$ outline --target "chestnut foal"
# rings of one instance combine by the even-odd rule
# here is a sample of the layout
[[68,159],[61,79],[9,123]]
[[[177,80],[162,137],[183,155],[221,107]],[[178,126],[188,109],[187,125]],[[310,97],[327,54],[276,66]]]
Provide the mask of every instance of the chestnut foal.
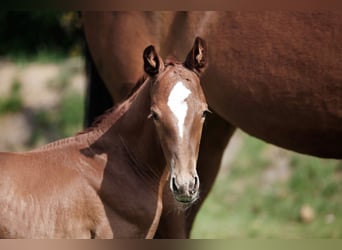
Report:
[[170,179],[170,186],[175,198],[167,206],[175,209],[179,202],[190,203],[197,199],[199,191],[199,179],[196,171],[196,167],[203,122],[208,108],[198,77],[206,67],[206,43],[200,38],[196,38],[192,48],[183,64],[174,62],[164,63],[153,46],[147,47],[143,54],[145,75],[138,83],[128,99],[109,111],[91,128],[72,137],[54,142],[32,151],[21,153],[0,152],[0,238],[152,238],[158,225],[162,207],[162,196],[164,184]]

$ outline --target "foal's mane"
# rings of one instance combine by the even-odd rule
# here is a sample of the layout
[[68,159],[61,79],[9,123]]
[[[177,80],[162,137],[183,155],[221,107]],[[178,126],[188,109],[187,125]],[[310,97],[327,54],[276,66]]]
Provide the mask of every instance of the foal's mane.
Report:
[[137,82],[128,94],[123,100],[107,110],[101,115],[96,118],[90,127],[87,128],[82,131],[77,133],[76,135],[84,134],[92,131],[99,127],[99,126],[107,117],[111,115],[112,117],[111,122],[115,122],[124,114],[135,95],[144,83],[148,77],[145,73]]
[[103,122],[109,117],[111,117],[110,122],[115,123],[127,110],[135,97],[136,94],[142,85],[143,85],[147,78],[147,75],[143,75],[137,82],[125,99],[121,102],[106,111],[95,120],[91,126],[78,133],[74,136],[66,138],[56,141],[49,143],[33,150],[30,152],[37,152],[56,148],[64,146],[67,144],[75,142],[75,140],[79,135],[83,135],[93,131],[100,127]]
[[[144,74],[137,82],[128,94],[122,101],[118,103],[113,107],[105,111],[105,113],[97,117],[91,126],[75,134],[75,136],[56,141],[45,145],[31,151],[40,151],[47,150],[62,146],[74,142],[77,137],[98,130],[96,129],[101,129],[102,125],[104,128],[106,125],[115,123],[129,108],[131,104],[135,98],[140,89],[148,79],[148,75]],[[179,63],[172,59],[167,59],[165,62],[165,67],[173,66]]]

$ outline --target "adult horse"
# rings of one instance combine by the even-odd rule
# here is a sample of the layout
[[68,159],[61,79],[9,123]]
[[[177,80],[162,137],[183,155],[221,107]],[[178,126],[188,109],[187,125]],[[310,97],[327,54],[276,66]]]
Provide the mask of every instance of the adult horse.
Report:
[[[86,40],[94,65],[90,77],[98,73],[114,102],[121,100],[140,74],[141,63],[134,59],[139,50],[148,43],[158,44],[162,55],[172,54],[176,56],[185,52],[193,37],[198,35],[206,39],[211,48],[209,56],[210,64],[202,79],[204,91],[210,107],[214,114],[210,116],[202,137],[198,166],[198,170],[201,181],[201,199],[186,218],[189,233],[195,215],[203,200],[209,191],[218,171],[223,151],[236,127],[240,128],[251,135],[278,146],[306,154],[330,158],[342,158],[342,14],[330,12],[321,13],[280,11],[248,12],[194,12],[128,12],[82,13]],[[159,232],[163,231],[162,225],[167,224],[167,218],[160,225]],[[98,81],[92,85],[100,86]],[[125,61],[130,61],[129,68]],[[97,96],[93,91],[89,94]],[[89,105],[95,107],[96,103]]]
[[[198,196],[199,183],[196,171],[196,165],[203,122],[207,111],[207,104],[199,80],[199,76],[206,66],[206,45],[202,39],[197,38],[184,63],[171,62],[164,64],[153,46],[148,46],[144,51],[144,68],[147,76],[141,79],[128,99],[106,114],[91,128],[75,136],[52,143],[32,151],[23,153],[0,153],[0,238],[152,238],[158,226],[162,208],[167,213],[177,213],[179,204],[171,198],[168,203],[162,201],[163,188],[170,171],[170,187],[177,201],[192,203]],[[180,236],[184,235],[184,230],[177,232]]]

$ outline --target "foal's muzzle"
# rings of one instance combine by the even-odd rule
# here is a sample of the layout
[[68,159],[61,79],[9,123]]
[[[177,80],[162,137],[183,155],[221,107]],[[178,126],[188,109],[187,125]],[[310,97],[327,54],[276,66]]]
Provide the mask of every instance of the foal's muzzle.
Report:
[[188,203],[193,202],[198,198],[199,194],[199,179],[197,175],[193,177],[186,179],[182,178],[178,178],[174,175],[172,175],[170,181],[170,187],[174,195],[176,200],[183,203]]

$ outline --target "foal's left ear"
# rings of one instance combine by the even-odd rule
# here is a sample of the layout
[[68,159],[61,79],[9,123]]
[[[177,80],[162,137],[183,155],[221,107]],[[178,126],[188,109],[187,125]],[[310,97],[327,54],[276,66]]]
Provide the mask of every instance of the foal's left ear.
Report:
[[207,61],[207,46],[205,40],[199,37],[196,37],[193,46],[191,50],[187,56],[185,61],[184,64],[186,67],[198,73],[203,73],[208,64]]
[[144,70],[148,75],[153,76],[157,75],[160,72],[164,69],[164,64],[161,58],[156,51],[153,45],[150,45],[145,49],[143,53],[144,65]]

